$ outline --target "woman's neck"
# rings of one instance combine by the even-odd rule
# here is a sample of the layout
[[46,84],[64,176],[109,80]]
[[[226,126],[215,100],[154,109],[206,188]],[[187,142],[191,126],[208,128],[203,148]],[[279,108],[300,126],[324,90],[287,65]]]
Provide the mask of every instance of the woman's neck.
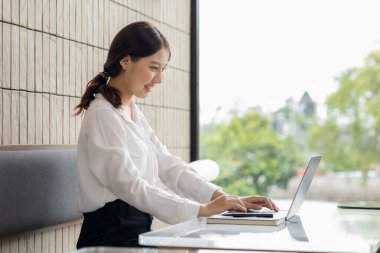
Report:
[[126,106],[130,106],[130,105],[132,101],[133,95],[131,95],[127,92],[125,90],[123,87],[125,86],[122,81],[117,77],[113,77],[115,78],[111,78],[108,85],[118,90],[119,90],[121,97],[121,103]]

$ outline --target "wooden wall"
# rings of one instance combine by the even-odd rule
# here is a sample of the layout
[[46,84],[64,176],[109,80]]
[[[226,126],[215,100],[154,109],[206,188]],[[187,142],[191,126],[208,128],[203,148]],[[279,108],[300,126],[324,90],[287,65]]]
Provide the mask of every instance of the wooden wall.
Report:
[[[190,150],[190,0],[1,0],[0,11],[0,145],[49,144],[76,144],[82,118],[72,116],[73,107],[77,104],[87,82],[96,74],[102,70],[110,43],[115,34],[124,26],[134,21],[145,20],[152,22],[166,35],[171,45],[172,57],[165,75],[163,84],[156,87],[148,99],[137,102],[161,140],[173,154],[182,156],[185,160],[189,160]],[[13,236],[0,240],[0,253],[29,252],[66,252],[73,250],[80,228],[80,220],[72,223]]]

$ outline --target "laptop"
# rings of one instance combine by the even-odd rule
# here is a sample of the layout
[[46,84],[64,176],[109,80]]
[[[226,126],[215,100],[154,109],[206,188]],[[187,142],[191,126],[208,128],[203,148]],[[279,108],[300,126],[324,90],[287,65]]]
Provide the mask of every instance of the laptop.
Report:
[[294,196],[289,210],[284,210],[277,212],[268,209],[245,213],[241,212],[225,212],[221,214],[211,216],[207,218],[207,223],[212,224],[237,224],[242,225],[246,224],[257,225],[278,225],[282,223],[287,220],[291,220],[299,211],[305,198],[317,169],[322,157],[323,156],[314,156],[310,158],[304,174],[299,184],[296,192]]

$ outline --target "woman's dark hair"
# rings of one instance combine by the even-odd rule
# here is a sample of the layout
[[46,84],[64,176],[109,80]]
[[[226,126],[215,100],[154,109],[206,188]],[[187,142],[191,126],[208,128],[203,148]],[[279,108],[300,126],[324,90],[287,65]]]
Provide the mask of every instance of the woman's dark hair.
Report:
[[135,62],[141,58],[150,56],[154,54],[164,47],[169,51],[169,60],[170,58],[170,49],[168,41],[156,27],[149,23],[144,21],[131,23],[119,31],[113,40],[110,47],[106,61],[104,65],[104,70],[94,77],[88,84],[79,104],[75,108],[75,116],[80,114],[89,107],[91,101],[95,99],[95,94],[98,93],[102,94],[115,108],[119,108],[121,105],[121,99],[119,90],[108,85],[108,79],[116,76],[121,72],[122,68],[120,62],[124,57],[129,56],[131,60]]

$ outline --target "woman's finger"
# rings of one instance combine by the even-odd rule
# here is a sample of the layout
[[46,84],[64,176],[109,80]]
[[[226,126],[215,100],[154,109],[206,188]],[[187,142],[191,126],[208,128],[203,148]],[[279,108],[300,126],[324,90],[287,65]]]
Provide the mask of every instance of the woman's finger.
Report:
[[270,199],[269,200],[272,204],[273,210],[277,212],[279,211],[279,207]]
[[246,206],[245,208],[244,205],[240,205],[239,203],[233,203],[233,206],[236,211],[247,212]]
[[245,205],[247,209],[251,209],[258,210],[262,209],[263,206],[259,204],[249,203],[250,202],[245,202]]
[[242,200],[238,198],[234,197],[230,197],[227,201],[227,204],[231,206],[230,207],[229,210],[234,209],[245,212],[247,211],[247,209],[244,204]]
[[251,196],[247,197],[243,197],[242,200],[243,200],[250,203],[263,206],[275,211],[278,211],[278,207],[274,204],[274,202],[269,199],[269,198],[261,196]]

